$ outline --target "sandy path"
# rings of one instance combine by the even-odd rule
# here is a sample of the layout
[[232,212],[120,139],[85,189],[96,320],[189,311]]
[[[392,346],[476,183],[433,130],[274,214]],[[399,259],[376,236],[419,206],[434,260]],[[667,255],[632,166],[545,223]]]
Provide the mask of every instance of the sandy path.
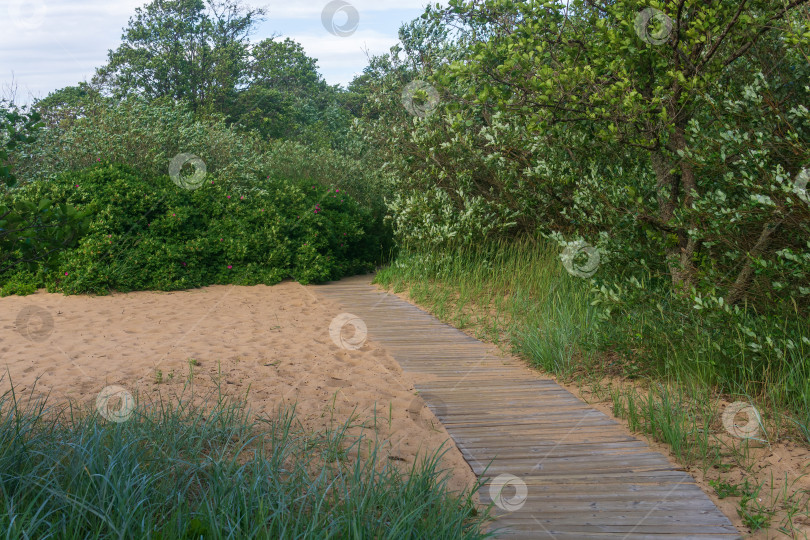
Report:
[[[330,336],[330,324],[341,312],[337,306],[312,294],[307,288],[291,281],[271,287],[214,286],[185,292],[140,292],[99,297],[54,295],[41,291],[31,296],[0,298],[0,369],[5,372],[0,391],[9,389],[9,375],[19,393],[29,392],[36,380],[37,394],[50,393],[51,404],[71,400],[92,407],[100,391],[108,385],[120,385],[143,400],[180,393],[189,375],[189,358],[200,362],[194,369],[194,387],[214,389],[218,380],[224,392],[247,395],[251,410],[273,416],[281,403],[297,403],[298,419],[308,427],[318,429],[347,419],[353,414],[368,425],[375,424],[374,433],[388,442],[385,451],[405,465],[412,463],[418,454],[434,451],[451,438],[417,396],[412,383],[389,354],[370,340],[357,349],[337,345]],[[476,478],[454,445],[444,456],[444,466],[453,470],[452,489],[471,486]],[[347,324],[342,331],[350,344],[354,328]]]

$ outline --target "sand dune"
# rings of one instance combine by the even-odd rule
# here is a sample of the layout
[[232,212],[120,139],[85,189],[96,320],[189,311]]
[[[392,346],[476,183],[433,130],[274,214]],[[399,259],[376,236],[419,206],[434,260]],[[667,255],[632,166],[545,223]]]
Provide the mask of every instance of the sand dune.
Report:
[[[403,464],[411,464],[417,455],[452,442],[444,429],[416,395],[411,382],[388,352],[367,340],[357,349],[336,344],[329,333],[330,324],[342,311],[298,283],[287,282],[271,287],[216,286],[183,292],[139,292],[101,297],[55,295],[42,291],[26,297],[0,298],[0,366],[5,373],[1,390],[9,389],[9,376],[19,394],[27,392],[36,384],[36,394],[50,394],[50,403],[72,401],[92,408],[103,388],[118,384],[142,401],[181,394],[189,378],[189,359],[196,360],[193,379],[196,391],[214,390],[218,384],[228,394],[247,394],[250,407],[255,413],[273,415],[280,404],[297,404],[298,417],[306,426],[316,430],[334,422],[343,422],[353,414],[367,425],[376,427],[369,433],[387,441],[386,452]],[[475,478],[456,447],[452,445],[444,459],[444,466],[454,470],[453,489],[472,485]],[[354,327],[347,325],[342,329],[350,344]]]

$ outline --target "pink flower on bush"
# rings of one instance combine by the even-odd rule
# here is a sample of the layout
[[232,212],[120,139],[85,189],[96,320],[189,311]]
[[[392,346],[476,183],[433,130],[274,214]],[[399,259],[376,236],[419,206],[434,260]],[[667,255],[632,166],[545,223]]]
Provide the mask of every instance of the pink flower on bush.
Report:
[[228,265],[227,267],[228,269],[232,269],[232,265]]
[[229,195],[226,197],[229,199],[231,199],[231,196]]
[[70,274],[67,272],[65,272],[64,275],[67,276]]
[[176,217],[176,214],[174,213],[171,215],[174,217]]

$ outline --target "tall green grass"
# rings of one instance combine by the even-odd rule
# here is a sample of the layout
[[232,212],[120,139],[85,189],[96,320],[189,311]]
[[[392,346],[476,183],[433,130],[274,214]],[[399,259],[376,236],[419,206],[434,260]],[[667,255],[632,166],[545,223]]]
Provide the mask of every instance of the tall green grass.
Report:
[[596,311],[592,308],[588,283],[570,278],[552,249],[533,249],[530,244],[503,243],[474,248],[462,248],[450,254],[403,252],[395,263],[379,271],[374,281],[399,292],[406,290],[415,301],[426,305],[440,317],[464,328],[471,328],[481,337],[497,343],[505,339],[544,370],[559,374],[571,374],[579,364],[578,356],[585,352],[583,344],[592,340],[596,322]]
[[779,317],[745,313],[733,315],[707,309],[695,309],[690,300],[670,292],[666,284],[649,279],[618,289],[610,283],[629,283],[620,269],[602,266],[593,281],[568,275],[560,259],[560,249],[546,242],[507,241],[481,246],[467,247],[441,253],[403,251],[394,263],[377,273],[376,282],[398,291],[407,291],[415,301],[427,307],[443,320],[475,332],[477,336],[494,342],[504,342],[539,368],[566,377],[578,375],[612,375],[679,386],[689,393],[708,391],[734,399],[751,400],[760,406],[763,417],[781,427],[791,428],[810,443],[810,322],[789,309]]
[[215,398],[200,407],[188,400],[138,407],[132,418],[120,424],[110,423],[96,414],[83,414],[71,407],[56,409],[30,395],[21,401],[11,390],[0,397],[0,527],[5,538],[185,538],[483,538],[481,527],[487,512],[478,512],[469,493],[451,493],[446,486],[447,474],[438,468],[440,454],[428,455],[403,473],[381,457],[377,442],[355,435],[350,422],[314,434],[299,427],[292,409],[280,410],[276,418],[254,419],[243,402]]

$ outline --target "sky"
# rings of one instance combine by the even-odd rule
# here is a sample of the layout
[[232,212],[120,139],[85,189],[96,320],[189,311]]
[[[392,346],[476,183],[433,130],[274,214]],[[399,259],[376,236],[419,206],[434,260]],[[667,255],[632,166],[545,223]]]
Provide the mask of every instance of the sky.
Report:
[[[16,102],[29,104],[33,98],[44,98],[52,91],[91,78],[96,68],[105,63],[109,49],[117,48],[121,41],[122,31],[137,7],[143,6],[147,0],[0,0],[0,83],[0,98],[11,97],[12,88],[16,88]],[[321,72],[328,83],[345,85],[366,66],[368,54],[384,53],[397,42],[397,32],[401,24],[419,16],[428,0],[246,0],[248,5],[267,8],[267,15],[250,39],[254,42],[274,36],[289,37],[301,43],[309,56],[317,59]]]

